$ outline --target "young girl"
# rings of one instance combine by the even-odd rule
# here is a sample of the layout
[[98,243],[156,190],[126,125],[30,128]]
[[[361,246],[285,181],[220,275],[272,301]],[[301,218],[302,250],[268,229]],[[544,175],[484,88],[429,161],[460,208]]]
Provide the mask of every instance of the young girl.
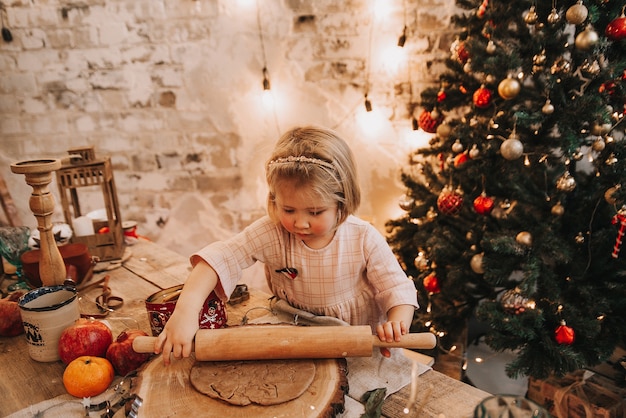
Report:
[[[240,278],[243,270],[258,261],[264,263],[268,285],[274,295],[296,308],[318,315],[332,316],[353,325],[369,325],[382,341],[398,341],[408,332],[417,304],[416,287],[406,276],[383,236],[370,224],[353,216],[361,200],[353,156],[349,146],[333,131],[315,127],[303,127],[290,130],[281,137],[266,165],[266,177],[269,190],[267,203],[268,215],[256,221],[232,238],[206,246],[190,258],[193,268],[180,295],[174,312],[155,342],[155,354],[163,353],[164,363],[169,365],[171,353],[177,359],[191,354],[193,339],[198,328],[198,312],[212,290],[223,300],[227,300]],[[381,349],[384,355],[389,356],[388,350]]]

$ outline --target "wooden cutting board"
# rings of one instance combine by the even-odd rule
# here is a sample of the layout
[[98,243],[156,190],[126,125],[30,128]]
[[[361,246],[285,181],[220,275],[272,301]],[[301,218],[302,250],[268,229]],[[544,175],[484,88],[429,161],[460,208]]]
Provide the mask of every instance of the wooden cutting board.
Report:
[[164,365],[161,357],[154,358],[141,369],[137,379],[136,393],[144,400],[138,415],[146,417],[195,416],[223,418],[223,417],[246,418],[252,417],[259,418],[301,417],[312,418],[333,418],[344,409],[344,398],[348,391],[346,359],[315,359],[316,371],[313,381],[307,390],[298,398],[278,405],[264,406],[253,404],[245,406],[235,406],[200,393],[194,389],[189,380],[189,375],[195,360],[193,355],[187,359],[173,360],[169,366]]

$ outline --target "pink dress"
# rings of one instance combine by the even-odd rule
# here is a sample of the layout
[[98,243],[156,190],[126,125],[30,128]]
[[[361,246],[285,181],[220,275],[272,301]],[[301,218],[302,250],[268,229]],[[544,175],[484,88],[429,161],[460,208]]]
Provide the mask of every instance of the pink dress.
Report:
[[[312,249],[265,216],[251,224],[241,232],[229,239],[209,244],[191,257],[192,266],[203,258],[217,273],[220,281],[215,291],[223,301],[232,293],[242,274],[242,270],[259,261],[264,263],[268,284],[273,294],[296,308],[318,315],[332,316],[353,325],[369,325],[374,327],[385,320],[387,311],[394,306],[404,304],[418,306],[416,290],[412,281],[408,279],[382,235],[370,224],[352,215],[337,229],[334,239],[323,249]],[[287,273],[284,268],[296,269],[297,275]]]

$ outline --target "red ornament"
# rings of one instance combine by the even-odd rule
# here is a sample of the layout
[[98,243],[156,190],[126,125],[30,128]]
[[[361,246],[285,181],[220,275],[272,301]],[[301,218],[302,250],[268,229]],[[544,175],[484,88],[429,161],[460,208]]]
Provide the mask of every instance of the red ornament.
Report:
[[474,209],[478,214],[485,215],[489,215],[492,211],[494,207],[494,199],[487,196],[484,191],[480,196],[476,197],[473,203]]
[[625,6],[622,10],[621,15],[617,18],[611,21],[607,26],[605,30],[605,34],[610,40],[617,41],[626,38],[626,16],[624,12]]
[[435,133],[438,126],[443,122],[444,116],[435,110],[431,111],[424,110],[420,115],[418,120],[418,124],[420,128],[429,133]]
[[575,337],[575,333],[572,327],[567,326],[565,321],[561,321],[561,325],[558,326],[555,331],[555,339],[558,344],[565,345],[570,345],[574,343]]
[[462,42],[460,42],[456,50],[458,60],[462,63],[464,64],[468,61],[469,57],[469,53]]
[[488,107],[491,103],[492,93],[490,90],[483,86],[482,86],[474,92],[473,97],[473,102],[477,108],[484,108]]
[[458,168],[459,167],[462,165],[469,159],[468,154],[467,152],[465,152],[458,154],[454,159],[454,166]]
[[423,283],[425,290],[432,294],[439,293],[440,291],[439,281],[434,272],[432,272],[423,279]]
[[444,91],[443,89],[439,91],[437,95],[437,101],[440,102],[440,103],[444,101],[447,97],[445,90]]
[[600,85],[601,86],[597,89],[600,93],[604,93],[606,92],[609,96],[613,96],[615,94],[616,88],[617,86],[615,82],[611,80],[609,80]]
[[463,202],[463,195],[458,191],[449,190],[451,189],[446,186],[443,190],[439,196],[437,200],[437,205],[440,212],[446,215],[453,215],[457,214],[460,210],[462,206]]

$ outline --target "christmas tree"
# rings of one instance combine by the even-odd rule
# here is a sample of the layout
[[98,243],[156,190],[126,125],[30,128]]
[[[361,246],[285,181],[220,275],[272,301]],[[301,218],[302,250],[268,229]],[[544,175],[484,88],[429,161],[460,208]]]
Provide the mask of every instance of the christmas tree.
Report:
[[510,377],[559,375],[598,363],[609,357],[626,333],[626,248],[621,248],[626,222],[626,139],[624,134],[626,103],[626,22],[623,0],[561,0],[557,1],[457,0],[457,4],[463,11],[452,19],[459,32],[438,85],[420,92],[420,103],[413,103],[414,124],[433,135],[429,146],[412,152],[401,176],[407,192],[398,202],[407,215],[387,222],[389,242],[408,275],[415,281],[421,307],[416,313],[413,330],[430,330],[440,336],[440,346],[446,350],[472,315],[490,326],[484,340],[494,351],[513,350],[517,358],[505,369]]

